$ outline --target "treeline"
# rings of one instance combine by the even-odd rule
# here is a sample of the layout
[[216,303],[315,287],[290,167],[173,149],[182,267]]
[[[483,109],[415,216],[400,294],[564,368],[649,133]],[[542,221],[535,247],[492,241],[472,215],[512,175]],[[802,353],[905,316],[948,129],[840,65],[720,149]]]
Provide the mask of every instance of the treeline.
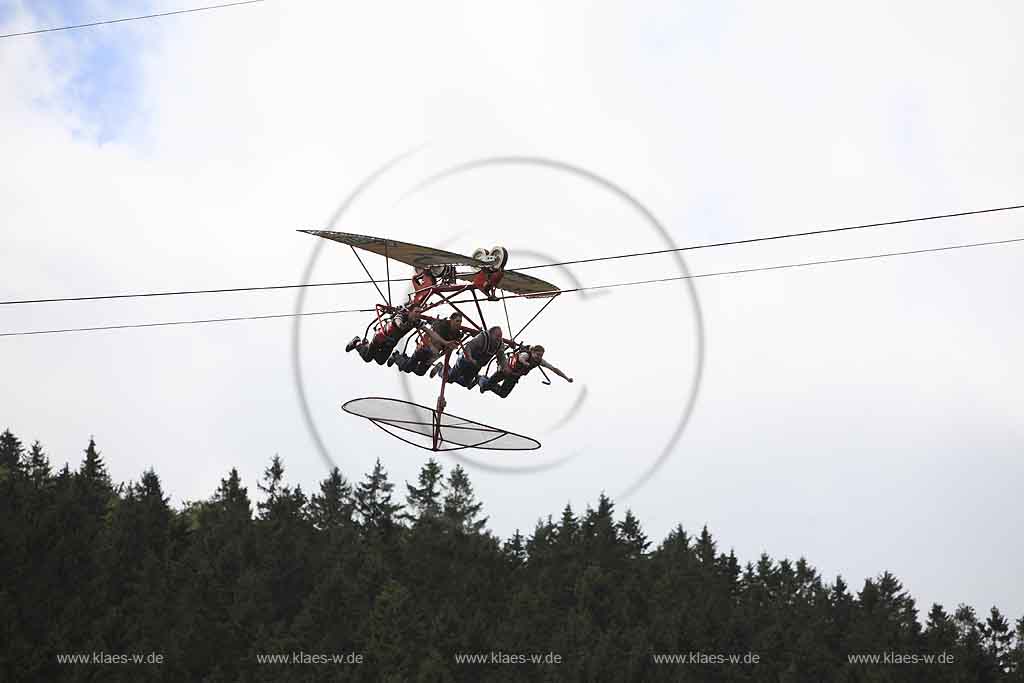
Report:
[[[26,447],[8,430],[0,438],[0,681],[111,680],[226,681],[332,680],[405,681],[549,680],[626,681],[1024,681],[1024,618],[1012,625],[995,607],[982,616],[963,604],[951,613],[935,604],[921,622],[914,600],[888,571],[852,590],[841,578],[825,581],[805,559],[774,561],[766,555],[747,565],[722,550],[706,528],[694,536],[679,527],[654,548],[634,514],[615,515],[613,501],[601,494],[594,507],[542,519],[530,533],[500,540],[486,530],[486,518],[465,471],[457,466],[445,473],[435,460],[424,463],[417,481],[396,489],[381,464],[355,483],[334,469],[312,494],[285,482],[281,459],[273,457],[253,498],[232,469],[209,499],[171,508],[155,471],[144,472],[139,481],[114,486],[92,440],[79,468],[54,471],[40,443]],[[162,664],[58,662],[70,654],[93,657],[158,653]],[[358,654],[362,663],[313,663],[313,657]],[[935,656],[933,664],[884,663],[894,656]],[[557,655],[561,663],[515,663],[514,656]],[[878,655],[879,664],[850,663],[849,655]],[[460,663],[468,654],[492,658],[487,664]],[[677,655],[684,663],[656,663],[654,655]],[[286,656],[289,663],[262,663],[269,656]],[[739,654],[736,665],[715,659]]]

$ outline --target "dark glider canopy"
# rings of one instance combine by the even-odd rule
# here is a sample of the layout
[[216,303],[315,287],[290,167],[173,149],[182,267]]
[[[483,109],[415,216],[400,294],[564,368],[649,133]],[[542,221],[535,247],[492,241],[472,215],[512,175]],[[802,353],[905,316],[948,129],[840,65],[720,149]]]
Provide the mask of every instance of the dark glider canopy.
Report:
[[441,265],[461,265],[479,268],[486,265],[483,261],[443,250],[388,239],[342,232],[313,230],[301,230],[300,232],[324,238],[384,256],[417,268],[422,268]]
[[[486,267],[486,263],[478,259],[439,249],[383,238],[333,231],[311,230],[300,230],[300,232],[324,238],[383,256],[416,268],[450,265],[478,268]],[[496,288],[524,296],[553,296],[559,293],[558,287],[540,279],[511,270],[505,270]],[[473,274],[459,274],[459,280],[473,280]]]
[[[500,282],[495,286],[499,289],[527,297],[549,297],[561,293],[558,287],[540,279],[511,270],[504,270]],[[472,275],[458,275],[459,279],[472,280]]]

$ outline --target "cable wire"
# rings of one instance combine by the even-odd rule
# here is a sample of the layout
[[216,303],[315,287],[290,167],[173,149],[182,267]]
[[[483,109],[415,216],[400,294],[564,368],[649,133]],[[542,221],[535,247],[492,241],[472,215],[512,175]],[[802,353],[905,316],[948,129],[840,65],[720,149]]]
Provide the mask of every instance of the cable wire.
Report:
[[[526,295],[519,294],[497,297],[502,300],[516,298],[534,298],[549,294],[553,295],[545,305],[545,307],[560,294],[667,282],[805,267],[903,256],[1024,242],[1024,237],[1010,239],[952,245],[922,249],[831,259],[730,270],[708,273],[579,287],[565,290],[554,290]],[[76,332],[209,323],[340,314],[374,312],[376,309],[344,309],[339,310],[270,315],[134,324],[1,333],[0,337],[22,336]]]
[[266,0],[241,0],[236,2],[205,6],[145,15],[98,21],[87,23],[4,34],[0,34],[0,39],[77,29],[147,19],[199,12],[264,2]]
[[[739,240],[694,245],[653,251],[639,252],[527,266],[514,269],[518,271],[619,259],[753,243],[887,226],[1023,209],[1024,205],[1007,206],[967,211],[841,227],[758,237]],[[373,279],[371,275],[368,280],[224,288],[133,293],[89,296],[76,296],[0,301],[0,305],[10,305],[154,297],[256,291],[369,284],[404,282],[409,278]]]
[[1023,209],[1024,205],[1008,206],[904,219],[833,228],[819,229],[809,231],[751,238],[650,251],[574,260],[516,268],[518,271],[557,266],[571,265],[594,262],[669,253],[738,245],[799,237],[818,235],[919,222]]
[[127,324],[100,326],[43,330],[16,332],[0,333],[0,337],[25,336],[92,331],[130,329],[131,328],[143,328],[184,325],[270,319],[355,313],[374,312],[374,309],[344,309],[340,310],[319,311],[300,313],[247,316],[206,319],[133,324]]
[[[336,286],[342,286],[366,284],[372,284],[384,281],[380,280],[358,280],[354,281],[344,281],[317,283],[260,286],[225,288],[152,292],[89,296],[48,298],[20,300],[0,301],[0,305],[8,305],[99,300],[137,298],[189,295],[257,291]],[[409,278],[393,278],[392,282],[406,282]]]
[[503,295],[498,299],[530,298],[603,289],[713,277],[731,275],[806,267],[820,265],[862,261],[908,255],[939,252],[978,247],[1024,242],[1024,237],[1010,239],[952,245],[914,250],[891,252],[870,255],[766,266],[681,276],[589,286],[535,293]]

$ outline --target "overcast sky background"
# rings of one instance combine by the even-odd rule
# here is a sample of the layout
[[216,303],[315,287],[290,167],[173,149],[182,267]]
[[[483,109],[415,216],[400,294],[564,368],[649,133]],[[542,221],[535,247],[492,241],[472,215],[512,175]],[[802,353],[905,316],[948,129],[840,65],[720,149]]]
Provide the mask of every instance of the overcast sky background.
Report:
[[[478,246],[510,246],[513,267],[545,259],[515,256],[517,248],[569,260],[666,246],[635,211],[593,185],[552,172],[520,168],[492,169],[455,177],[407,197],[416,183],[453,164],[487,155],[537,155],[564,160],[602,174],[644,201],[680,245],[1022,203],[1020,159],[1024,157],[1024,68],[1015,29],[1024,19],[1021,3],[775,3],[531,4],[500,11],[477,4],[366,5],[293,0],[0,41],[0,299],[291,283],[299,280],[315,241],[298,228],[323,228],[351,189],[389,159],[423,146],[363,195],[337,228],[469,251]],[[697,280],[708,345],[702,387],[690,426],[655,479],[617,505],[634,509],[656,542],[678,523],[695,532],[704,524],[743,561],[805,555],[829,580],[840,573],[854,586],[885,568],[898,574],[925,612],[932,601],[1024,613],[1020,489],[1024,468],[1019,390],[1023,376],[1020,245]],[[312,491],[327,470],[302,420],[290,364],[291,321],[278,320],[0,339],[0,426],[44,444],[56,465],[77,462],[94,434],[116,481],[154,466],[175,502],[208,497],[228,470],[237,465],[251,492],[271,455],[281,454],[290,480]],[[526,341],[547,345],[550,359],[577,383],[525,381],[507,401],[459,390],[449,401],[452,412],[540,438],[540,453],[481,458],[485,464],[531,465],[582,453],[556,470],[526,476],[470,471],[496,533],[531,530],[538,517],[620,493],[656,459],[676,424],[694,373],[695,314],[679,282],[561,298],[532,327]],[[425,456],[337,409],[350,397],[402,394],[395,372],[344,355],[342,345],[367,323],[356,315],[304,319],[302,362],[315,421],[343,473],[358,480],[379,456],[397,483],[413,479]],[[690,253],[686,262],[695,273],[1024,236],[1024,218],[1009,213]],[[2,307],[0,331],[291,312],[294,291]],[[0,33],[187,7],[179,2],[2,2]],[[536,272],[563,286],[678,275],[671,257],[652,257]],[[368,306],[378,295],[368,286],[311,291],[307,310]],[[359,279],[363,273],[346,248],[328,244],[312,279]],[[551,429],[585,389],[584,409],[568,425]],[[537,306],[515,301],[509,314],[521,325]],[[415,397],[429,402],[433,385],[411,382]]]

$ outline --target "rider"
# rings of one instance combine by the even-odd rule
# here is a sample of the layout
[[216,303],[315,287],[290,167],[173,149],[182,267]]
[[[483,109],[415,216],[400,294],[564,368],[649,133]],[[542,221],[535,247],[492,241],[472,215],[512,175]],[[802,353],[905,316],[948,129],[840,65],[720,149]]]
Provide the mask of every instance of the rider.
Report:
[[433,322],[430,327],[423,328],[416,349],[411,356],[395,351],[387,361],[388,366],[396,365],[401,372],[412,372],[419,376],[424,376],[433,362],[444,353],[457,347],[462,337],[462,324],[463,318],[461,312],[455,311],[446,319],[439,319]]
[[434,292],[434,288],[437,283],[437,279],[429,268],[416,268],[412,281],[414,291],[409,294],[409,299],[410,305],[421,306]]
[[473,285],[484,293],[490,301],[497,301],[498,298],[494,290],[500,282],[504,274],[504,270],[490,271],[482,269],[472,278]]
[[354,337],[345,347],[346,352],[356,349],[365,362],[375,361],[381,365],[385,364],[393,350],[404,336],[412,330],[420,326],[421,307],[414,305],[400,308],[387,323],[379,326],[373,338],[369,343],[359,337]]
[[448,381],[457,383],[467,388],[472,388],[479,379],[479,372],[492,358],[496,358],[500,369],[508,368],[505,354],[501,352],[503,344],[502,331],[500,327],[494,326],[485,331],[481,331],[463,346],[463,350],[449,373]]
[[507,397],[521,378],[537,367],[548,369],[572,384],[573,379],[564,374],[561,370],[543,360],[545,349],[540,345],[535,345],[531,347],[524,347],[512,353],[505,368],[499,368],[491,376],[480,379],[479,386],[481,393],[490,390],[502,398]]

